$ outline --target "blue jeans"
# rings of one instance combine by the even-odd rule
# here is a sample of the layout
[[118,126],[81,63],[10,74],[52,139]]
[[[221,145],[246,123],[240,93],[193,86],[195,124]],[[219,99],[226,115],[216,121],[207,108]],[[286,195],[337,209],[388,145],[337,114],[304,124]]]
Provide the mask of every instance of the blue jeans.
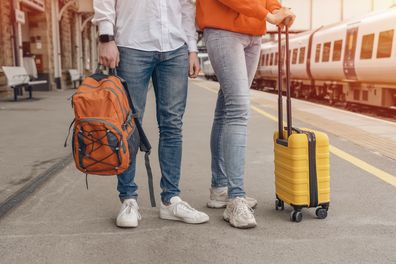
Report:
[[[161,180],[160,185],[162,189],[161,198],[164,203],[168,204],[173,196],[178,196],[180,192],[179,185],[181,167],[182,147],[182,119],[185,111],[187,95],[188,81],[188,50],[186,44],[180,48],[176,50],[168,52],[158,52],[142,51],[123,47],[119,47],[120,57],[120,63],[117,69],[118,75],[127,81],[128,87],[136,110],[142,120],[145,108],[149,81],[152,78],[156,100],[156,114],[160,135],[158,152],[161,171]],[[131,198],[137,198],[137,186],[134,181],[136,168],[136,156],[132,161],[130,167],[123,173],[118,176],[118,190],[121,201]]]
[[261,45],[261,37],[256,36],[252,36],[215,29],[204,29],[204,36],[210,60],[217,77],[219,81],[220,85],[211,136],[211,151],[212,159],[211,163],[212,171],[212,188],[228,187],[228,194],[231,199],[238,197],[245,197],[244,184],[244,172],[247,143],[247,127],[249,115],[250,99],[249,89],[251,85],[258,65]]

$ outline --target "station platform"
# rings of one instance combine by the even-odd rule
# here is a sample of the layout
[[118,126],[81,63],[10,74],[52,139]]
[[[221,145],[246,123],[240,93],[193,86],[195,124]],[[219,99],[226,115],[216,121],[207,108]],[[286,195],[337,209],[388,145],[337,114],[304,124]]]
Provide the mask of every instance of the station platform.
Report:
[[[120,205],[117,194],[115,177],[89,177],[89,191],[85,186],[85,176],[74,168],[74,164],[70,163],[21,204],[0,219],[0,263],[330,263],[396,263],[396,154],[395,123],[293,99],[295,126],[324,130],[329,135],[331,144],[331,202],[328,219],[322,220],[315,219],[314,210],[303,210],[304,218],[301,223],[293,223],[289,221],[290,206],[282,212],[274,211],[274,198],[273,132],[277,129],[276,118],[276,95],[251,90],[252,107],[249,131],[245,184],[247,194],[259,200],[255,214],[258,226],[249,230],[234,229],[221,218],[224,211],[206,208],[210,184],[210,161],[209,138],[218,87],[218,83],[201,80],[190,81],[187,111],[184,120],[184,141],[182,177],[181,182],[182,198],[198,209],[206,212],[210,217],[210,222],[202,225],[191,225],[159,219],[159,209],[150,207],[143,155],[138,158],[137,179],[142,220],[137,229],[119,229],[114,224]],[[150,90],[144,122],[145,130],[154,147],[158,141],[158,130],[155,117],[154,95]],[[152,151],[152,163],[157,201],[159,201],[159,187],[160,173],[156,151]]]

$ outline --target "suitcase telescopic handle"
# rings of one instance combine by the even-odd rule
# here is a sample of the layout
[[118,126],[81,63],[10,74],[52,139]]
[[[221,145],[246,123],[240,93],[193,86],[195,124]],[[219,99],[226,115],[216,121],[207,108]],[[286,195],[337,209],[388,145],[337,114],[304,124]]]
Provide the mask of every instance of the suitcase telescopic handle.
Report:
[[[283,61],[282,38],[282,28],[278,25],[278,120],[279,140],[284,140],[283,129],[283,95],[282,97],[283,89],[283,65],[284,59]],[[287,107],[287,128],[288,138],[292,133],[292,121],[291,102],[290,79],[290,63],[289,40],[289,27],[285,26],[285,64],[286,85]]]

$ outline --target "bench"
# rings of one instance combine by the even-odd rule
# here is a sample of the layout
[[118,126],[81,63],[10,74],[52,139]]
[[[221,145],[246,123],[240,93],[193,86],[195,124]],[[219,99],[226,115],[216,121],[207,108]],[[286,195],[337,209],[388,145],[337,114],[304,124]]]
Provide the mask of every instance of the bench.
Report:
[[14,101],[18,101],[18,96],[22,96],[23,94],[23,90],[28,91],[29,93],[29,99],[32,99],[32,92],[33,86],[42,84],[46,84],[48,82],[45,80],[35,81],[31,81],[29,75],[24,67],[18,66],[4,66],[2,68],[6,77],[7,81],[7,85],[14,90]]
[[77,69],[70,69],[68,70],[70,77],[70,78],[73,84],[75,90],[77,87],[77,82],[80,83],[82,81],[83,77],[84,76],[80,74]]

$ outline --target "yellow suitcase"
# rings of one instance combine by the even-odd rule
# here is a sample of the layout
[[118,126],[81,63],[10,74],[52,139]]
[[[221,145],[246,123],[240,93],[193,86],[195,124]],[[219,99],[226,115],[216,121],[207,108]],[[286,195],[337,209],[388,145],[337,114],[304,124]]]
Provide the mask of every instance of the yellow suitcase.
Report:
[[[275,210],[283,210],[285,203],[291,205],[294,209],[291,213],[290,217],[291,221],[298,222],[302,221],[302,208],[316,208],[316,214],[319,219],[326,218],[330,203],[329,143],[328,136],[324,133],[308,129],[298,129],[292,127],[290,84],[289,76],[290,74],[290,63],[289,52],[285,53],[286,61],[286,78],[287,110],[287,127],[283,128],[283,110],[282,87],[283,81],[282,66],[283,62],[282,49],[282,32],[279,27],[278,32],[279,46],[279,70],[278,75],[279,81],[278,85],[279,121],[278,131],[274,135],[275,185],[276,193]],[[285,29],[286,36],[285,40],[286,50],[289,50],[289,43],[288,28]]]

